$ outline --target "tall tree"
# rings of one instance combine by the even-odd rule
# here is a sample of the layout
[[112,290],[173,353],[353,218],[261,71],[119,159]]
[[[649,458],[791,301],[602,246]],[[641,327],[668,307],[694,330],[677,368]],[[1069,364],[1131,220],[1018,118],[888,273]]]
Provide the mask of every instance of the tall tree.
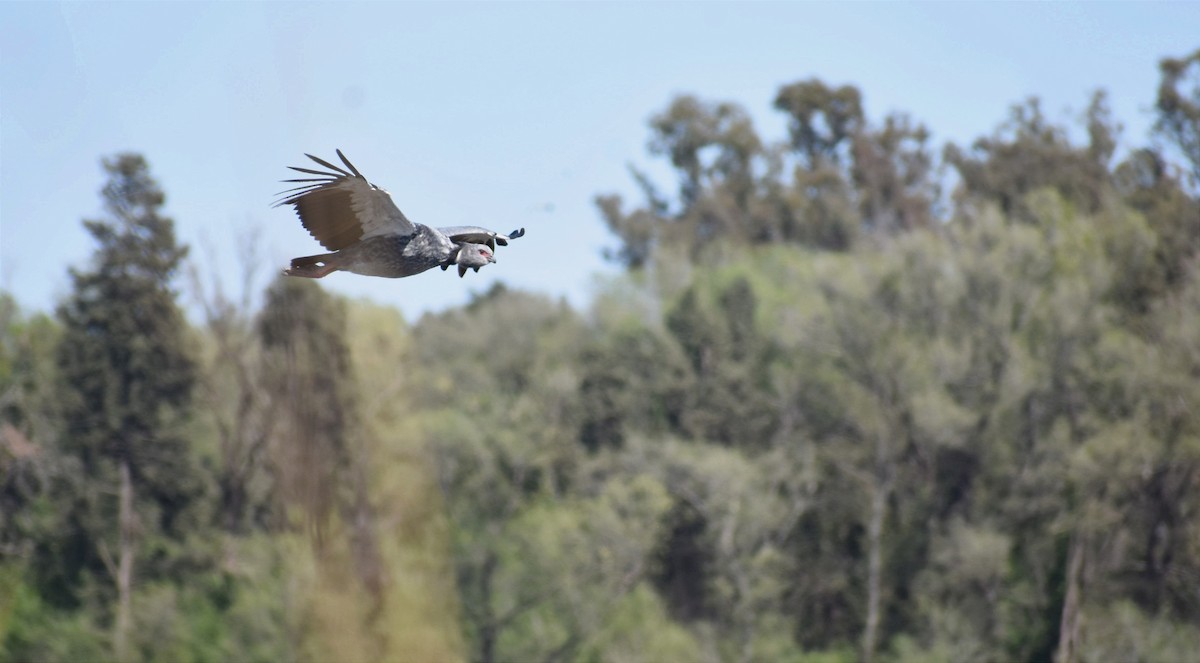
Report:
[[1166,58],[1160,62],[1161,79],[1156,106],[1159,114],[1156,129],[1171,140],[1182,152],[1191,164],[1192,174],[1200,186],[1200,48],[1190,55],[1182,58]]
[[[365,646],[355,657],[382,658],[387,645],[384,635],[373,630],[384,608],[386,573],[381,554],[375,512],[371,499],[365,446],[346,331],[347,310],[344,302],[325,292],[318,284],[279,276],[269,288],[257,326],[263,351],[262,383],[276,401],[272,409],[278,420],[270,430],[269,453],[277,481],[276,494],[283,514],[298,508],[311,542],[320,582],[336,588],[335,595],[354,596],[355,580],[367,594],[352,604],[363,607],[358,619],[341,620],[337,628],[358,634],[349,638]],[[332,656],[332,651],[323,649],[348,634],[332,631],[326,607],[319,601],[307,606],[308,616],[317,625],[308,646],[317,648],[317,658]],[[345,546],[338,535],[345,533]]]
[[932,176],[934,161],[928,149],[929,132],[923,125],[915,124],[906,115],[894,114],[887,117],[882,128],[861,130],[854,138],[852,176],[857,191],[860,212],[864,231],[888,234],[931,226],[933,221],[933,206],[939,192]]
[[648,146],[652,154],[668,156],[680,175],[680,197],[684,206],[690,207],[705,189],[712,189],[716,184],[726,183],[734,187],[736,197],[744,201],[752,186],[752,168],[754,158],[762,153],[763,147],[746,112],[734,102],[706,103],[689,94],[674,99],[666,111],[653,117],[649,123],[654,134]]
[[961,179],[961,193],[965,200],[980,199],[997,202],[1004,211],[1026,221],[1033,220],[1032,212],[1021,207],[1025,194],[1040,188],[1055,188],[1070,202],[1089,212],[1099,209],[1111,178],[1107,169],[1119,128],[1111,118],[1105,93],[1096,92],[1085,114],[1089,143],[1084,146],[1072,145],[1066,128],[1051,121],[1044,115],[1039,99],[1033,98],[1011,108],[1008,120],[989,137],[978,138],[968,151],[951,144],[945,148],[945,160],[956,169]]
[[273,446],[272,453],[279,478],[283,505],[301,506],[316,547],[320,548],[335,507],[339,506],[338,482],[350,466],[351,460],[348,437],[353,423],[349,356],[345,338],[345,313],[343,305],[315,284],[280,277],[269,287],[258,325],[263,350],[265,385],[278,399],[279,423],[272,428]]
[[646,207],[627,214],[621,210],[622,200],[617,196],[600,196],[596,202],[609,228],[621,239],[623,246],[609,253],[611,257],[631,268],[642,268],[650,259],[656,246],[669,243],[683,248],[695,258],[714,241],[763,241],[767,240],[768,224],[761,202],[762,171],[770,170],[767,155],[747,113],[738,104],[705,102],[690,95],[683,95],[673,100],[664,111],[650,119],[651,138],[647,146],[652,155],[666,157],[676,171],[679,182],[677,197],[669,199],[660,194],[646,175],[635,169],[633,174],[646,199]]
[[130,658],[131,603],[136,563],[148,537],[163,535],[182,539],[180,517],[204,487],[179,429],[190,405],[196,370],[185,343],[185,325],[170,282],[188,250],[176,242],[173,220],[161,214],[166,196],[150,174],[145,158],[136,154],[120,154],[102,162],[109,179],[102,192],[107,220],[84,221],[85,227],[98,244],[91,267],[72,271],[73,293],[57,312],[64,328],[57,354],[63,420],[62,451],[80,463],[69,487],[70,501],[65,514],[65,539],[58,563],[66,577],[67,601],[78,600],[83,582],[77,580],[79,572],[106,570],[117,594],[112,649],[117,660]]
[[191,287],[202,308],[207,339],[210,343],[204,356],[200,396],[201,408],[215,427],[219,454],[217,477],[219,491],[218,520],[228,533],[241,534],[248,530],[248,518],[256,525],[269,527],[280,524],[273,521],[269,495],[270,489],[265,470],[266,447],[278,419],[276,411],[280,402],[264,384],[263,364],[252,304],[252,295],[257,269],[260,264],[258,229],[252,229],[242,237],[238,256],[241,269],[238,297],[228,296],[220,279],[214,278],[211,285],[206,285],[194,265],[189,271]]
[[760,338],[755,327],[757,298],[747,279],[739,277],[733,281],[709,303],[695,287],[687,289],[665,317],[665,325],[677,342],[691,369],[679,416],[681,431],[690,437],[749,448],[764,447],[777,425],[770,406],[771,401],[761,368],[766,362],[770,349],[765,340]]
[[865,121],[860,90],[850,85],[832,88],[816,78],[783,86],[774,100],[774,107],[789,116],[790,148],[801,157],[807,169],[814,170],[823,164],[839,164],[847,161],[846,149],[852,137],[863,127]]

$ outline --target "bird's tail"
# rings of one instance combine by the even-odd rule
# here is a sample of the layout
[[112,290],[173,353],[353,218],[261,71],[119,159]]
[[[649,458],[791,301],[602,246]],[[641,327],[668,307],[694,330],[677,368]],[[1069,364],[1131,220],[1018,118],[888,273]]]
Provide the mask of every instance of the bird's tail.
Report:
[[331,253],[300,257],[292,259],[289,268],[284,270],[284,275],[309,278],[321,278],[338,269],[331,259],[337,254]]

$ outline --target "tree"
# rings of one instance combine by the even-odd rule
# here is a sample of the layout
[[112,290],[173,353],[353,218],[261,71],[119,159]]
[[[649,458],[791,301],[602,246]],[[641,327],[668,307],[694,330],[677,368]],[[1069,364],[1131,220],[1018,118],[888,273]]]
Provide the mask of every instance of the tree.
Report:
[[257,326],[262,349],[261,384],[270,392],[277,421],[269,430],[268,451],[281,530],[299,525],[308,537],[314,559],[318,593],[300,611],[313,627],[304,643],[315,658],[328,658],[341,648],[356,647],[350,655],[369,658],[383,658],[388,645],[386,636],[375,628],[385,609],[387,576],[370,489],[368,449],[363,431],[355,377],[346,333],[347,303],[327,293],[316,283],[279,276],[268,288]]
[[732,185],[739,200],[744,203],[753,186],[753,159],[762,153],[763,147],[745,110],[733,103],[706,103],[689,94],[673,99],[667,110],[651,119],[650,124],[653,134],[649,147],[651,154],[668,156],[680,175],[680,199],[685,209],[695,203],[702,192],[722,183]]
[[645,174],[633,168],[633,174],[646,199],[646,207],[626,214],[621,210],[622,200],[616,196],[598,196],[597,204],[609,228],[623,241],[620,248],[609,256],[634,269],[646,266],[655,247],[664,243],[684,247],[694,260],[711,244],[718,241],[765,241],[767,217],[761,199],[762,173],[770,168],[768,155],[745,110],[735,103],[708,103],[689,94],[674,98],[663,112],[650,119],[651,138],[647,146],[651,154],[668,158],[679,179],[678,192],[673,200],[660,194]]
[[852,177],[858,194],[859,210],[865,232],[889,235],[914,229],[930,227],[933,223],[933,206],[940,192],[932,178],[934,160],[928,149],[929,132],[923,125],[915,124],[906,115],[895,114],[887,116],[881,129],[868,128],[854,135]]
[[1200,185],[1200,48],[1190,55],[1182,58],[1165,58],[1160,63],[1161,79],[1156,104],[1159,117],[1155,126],[1156,130],[1169,139],[1178,147],[1191,165],[1193,180]]
[[678,428],[687,373],[680,354],[669,341],[653,331],[640,325],[604,328],[583,350],[578,358],[580,407],[582,419],[578,440],[587,449],[593,452],[605,447],[620,448],[624,443],[628,430],[633,427],[644,432],[662,432],[672,427]]
[[852,137],[862,129],[865,122],[861,92],[851,84],[833,88],[818,79],[810,79],[785,86],[778,92],[774,102],[774,107],[789,116],[790,149],[799,155],[804,168],[817,171],[822,165],[837,165],[849,161],[846,151]]
[[25,436],[45,444],[51,441],[55,432],[53,402],[57,400],[54,394],[54,353],[60,330],[53,318],[41,313],[29,314],[21,310],[10,294],[0,292],[0,420],[13,426]]
[[[575,485],[581,445],[566,443],[580,428],[575,402],[578,385],[569,362],[576,356],[580,333],[577,316],[564,304],[499,286],[474,298],[465,308],[425,317],[415,326],[411,369],[414,412],[412,418],[434,457],[449,520],[464,628],[473,660],[538,660],[565,657],[581,645],[585,630],[574,614],[570,596],[555,584],[562,567],[544,567],[542,559],[558,559],[561,551],[547,541],[556,524],[529,514],[539,500],[568,499]],[[550,619],[553,626],[534,637],[526,631],[529,620]],[[564,512],[554,512],[554,518],[578,519]]]
[[1069,201],[1088,212],[1095,212],[1103,202],[1103,195],[1110,182],[1108,163],[1115,146],[1115,136],[1119,129],[1111,119],[1105,93],[1096,92],[1087,111],[1088,145],[1079,147],[1072,144],[1064,127],[1047,120],[1036,97],[1011,108],[1008,120],[990,136],[977,139],[968,152],[952,144],[945,148],[945,160],[957,170],[961,180],[962,193],[968,199],[996,201],[1004,212],[1028,221],[1031,215],[1019,207],[1026,194],[1043,187],[1054,187]]
[[345,307],[316,284],[279,276],[268,289],[258,325],[263,351],[264,384],[278,401],[279,424],[272,427],[272,455],[279,482],[277,495],[283,507],[299,505],[305,518],[305,524],[318,551],[323,544],[331,516],[340,504],[339,487],[351,464],[350,437],[354,419],[349,355],[345,339]]
[[753,288],[745,278],[737,277],[712,298],[717,301],[709,303],[706,296],[695,286],[686,290],[665,317],[665,324],[679,346],[691,370],[678,417],[680,431],[692,439],[713,441],[732,446],[762,449],[771,438],[776,425],[763,369],[771,349],[755,328],[757,301]]
[[625,212],[620,196],[598,196],[596,201],[604,220],[622,244],[607,256],[634,270],[651,264],[657,254],[668,260],[684,257],[693,262],[710,264],[727,258],[732,246],[791,243],[845,252],[864,233],[885,236],[931,224],[939,192],[933,177],[935,161],[928,148],[929,131],[902,114],[889,115],[880,128],[872,127],[865,116],[861,92],[851,84],[834,88],[815,78],[781,87],[774,100],[774,108],[788,116],[788,138],[771,145],[758,136],[745,110],[733,102],[705,102],[691,95],[680,95],[650,121],[649,154],[668,158],[680,181],[677,195],[663,195],[645,173],[633,168],[633,175],[646,200],[644,206]]
[[862,660],[872,660],[899,625],[911,618],[896,599],[909,591],[912,561],[920,557],[926,542],[921,520],[935,498],[933,475],[938,458],[955,446],[970,423],[968,412],[957,404],[948,386],[961,377],[960,349],[953,339],[952,320],[942,303],[958,289],[953,274],[938,268],[950,258],[938,237],[924,230],[908,234],[886,251],[861,251],[851,258],[856,266],[844,265],[811,285],[819,290],[825,309],[812,317],[796,349],[810,385],[800,393],[818,456],[831,475],[822,492],[835,511],[848,514],[859,533],[856,579],[860,651]]
[[1126,265],[1127,277],[1120,282],[1120,292],[1116,293],[1126,308],[1141,313],[1148,311],[1156,299],[1172,290],[1176,290],[1185,282],[1192,259],[1200,248],[1200,199],[1190,196],[1170,164],[1160,152],[1150,148],[1142,148],[1131,153],[1114,171],[1114,186],[1126,206],[1142,214],[1156,239],[1153,251],[1153,265],[1151,269],[1134,269]]
[[[102,191],[107,220],[84,221],[85,227],[99,245],[89,269],[71,270],[73,293],[57,312],[64,331],[56,353],[62,399],[62,452],[78,464],[66,477],[62,538],[51,559],[43,561],[57,577],[57,602],[69,605],[82,600],[80,573],[96,574],[105,569],[117,595],[112,650],[118,661],[130,658],[131,605],[136,563],[151,540],[163,537],[182,542],[186,533],[185,513],[203,493],[205,482],[179,429],[189,412],[197,372],[185,340],[185,325],[170,283],[188,250],[176,242],[173,221],[161,213],[166,198],[141,155],[123,153],[102,162],[109,179]],[[173,553],[161,548],[138,575],[164,576]]]
[[221,526],[230,534],[245,534],[249,518],[257,525],[269,529],[281,525],[272,515],[269,482],[264,471],[267,444],[279,419],[277,411],[280,401],[266,383],[259,335],[255,327],[251,298],[257,268],[261,261],[258,252],[259,238],[255,229],[241,237],[238,259],[241,267],[240,296],[233,298],[226,295],[224,286],[218,278],[207,288],[194,264],[189,271],[192,290],[203,311],[207,343],[203,357],[203,373],[200,385],[202,407],[215,428],[218,441],[218,462],[217,481],[219,492],[217,516]]
[[35,532],[47,510],[35,508],[37,503],[46,498],[51,471],[57,460],[52,454],[55,435],[54,404],[54,352],[59,330],[53,319],[41,314],[25,317],[8,293],[0,293],[0,568],[10,559],[22,567],[31,558]]

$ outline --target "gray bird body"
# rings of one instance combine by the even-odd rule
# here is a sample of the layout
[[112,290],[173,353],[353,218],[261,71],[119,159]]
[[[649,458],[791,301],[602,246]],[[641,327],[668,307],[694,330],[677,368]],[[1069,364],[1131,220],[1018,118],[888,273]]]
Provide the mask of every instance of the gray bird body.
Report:
[[333,172],[327,172],[295,167],[290,169],[320,177],[286,180],[305,184],[283,193],[274,206],[293,205],[304,226],[330,253],[295,258],[283,273],[293,276],[321,278],[334,271],[346,271],[362,275],[395,278],[407,277],[440,266],[443,270],[457,264],[460,277],[469,269],[476,270],[494,261],[495,245],[506,246],[508,241],[524,235],[523,228],[504,235],[481,227],[461,226],[434,228],[409,221],[395,205],[386,191],[368,182],[338,149],[337,154],[350,172],[314,156],[305,155]]
[[398,278],[414,275],[449,262],[457,247],[448,237],[421,224],[412,235],[385,235],[367,238],[346,247],[337,252],[334,260],[341,270],[366,276]]

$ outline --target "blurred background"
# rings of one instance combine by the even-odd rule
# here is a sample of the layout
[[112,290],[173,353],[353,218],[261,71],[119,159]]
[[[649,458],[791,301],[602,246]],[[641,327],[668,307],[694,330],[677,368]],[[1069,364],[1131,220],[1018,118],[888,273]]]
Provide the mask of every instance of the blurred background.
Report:
[[[725,3],[44,3],[0,3],[0,661],[737,661],[1188,660],[1200,646],[1200,5],[1189,3]],[[320,251],[290,209],[268,206],[306,152],[329,159],[338,147],[415,222],[528,230],[477,275],[435,271],[396,281],[338,273],[317,282],[278,276],[289,258]]]

